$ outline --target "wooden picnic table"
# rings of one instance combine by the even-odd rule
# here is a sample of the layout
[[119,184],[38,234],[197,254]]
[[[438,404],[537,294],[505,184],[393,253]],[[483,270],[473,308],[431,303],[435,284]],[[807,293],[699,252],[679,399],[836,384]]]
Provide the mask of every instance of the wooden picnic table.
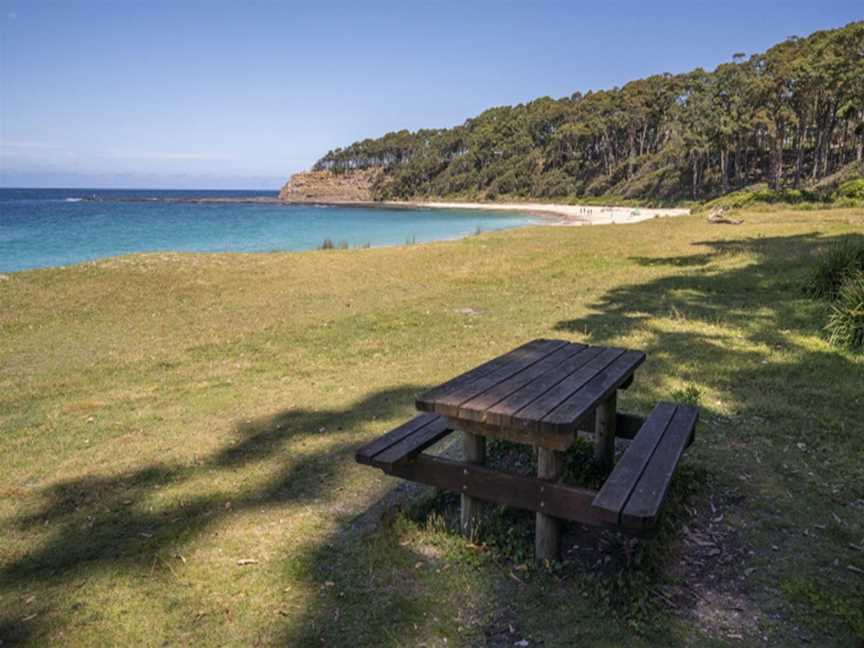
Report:
[[[641,351],[579,344],[561,340],[538,339],[532,341],[460,375],[418,396],[415,406],[424,413],[360,449],[356,460],[384,469],[388,474],[461,492],[461,522],[464,533],[474,532],[484,500],[536,511],[535,556],[540,560],[552,560],[558,557],[559,518],[639,532],[653,525],[679,457],[692,438],[698,414],[695,408],[661,403],[647,419],[617,412],[617,391],[628,387],[646,355]],[[575,443],[579,431],[594,430],[594,461],[607,468],[613,467],[616,436],[635,440],[599,492],[560,484],[566,450]],[[484,468],[487,436],[537,447],[537,479],[514,475]],[[464,461],[459,462],[421,453],[453,430],[464,432]]]

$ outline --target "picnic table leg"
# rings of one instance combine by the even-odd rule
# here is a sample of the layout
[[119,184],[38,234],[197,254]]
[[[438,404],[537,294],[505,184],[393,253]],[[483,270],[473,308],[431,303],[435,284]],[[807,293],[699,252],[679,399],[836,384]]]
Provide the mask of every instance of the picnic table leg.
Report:
[[595,414],[595,440],[594,459],[595,463],[604,468],[611,468],[614,463],[614,456],[616,425],[617,401],[617,391],[613,391],[611,395],[597,407]]
[[[559,555],[559,519],[539,512],[536,515],[535,542],[535,559],[540,562],[557,560]],[[539,447],[537,458],[537,473],[539,479],[557,483],[563,474],[564,458],[564,453],[560,451]],[[542,490],[541,492],[541,507],[542,505]]]
[[[478,528],[482,507],[482,501],[461,493],[461,528],[464,535],[473,538]],[[468,463],[481,464],[485,463],[486,455],[486,437],[463,431],[463,449],[464,461]]]

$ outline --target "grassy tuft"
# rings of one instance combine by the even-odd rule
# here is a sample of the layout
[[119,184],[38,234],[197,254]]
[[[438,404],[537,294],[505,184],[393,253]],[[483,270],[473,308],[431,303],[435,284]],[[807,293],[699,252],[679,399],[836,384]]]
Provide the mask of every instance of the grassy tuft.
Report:
[[823,253],[819,255],[805,286],[806,292],[813,297],[833,300],[838,296],[841,286],[849,275],[864,271],[864,241],[844,239],[829,246]]
[[836,300],[832,304],[826,329],[829,335],[829,341],[836,346],[856,351],[864,349],[864,271],[859,271],[854,274],[847,275],[838,292]]

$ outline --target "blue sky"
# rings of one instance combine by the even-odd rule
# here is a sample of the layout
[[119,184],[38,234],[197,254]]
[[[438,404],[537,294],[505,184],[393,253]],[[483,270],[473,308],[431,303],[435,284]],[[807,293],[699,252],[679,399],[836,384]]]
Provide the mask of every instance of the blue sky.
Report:
[[392,130],[455,125],[488,107],[618,85],[648,74],[714,67],[736,52],[756,53],[785,38],[864,19],[862,2],[684,1],[667,2],[347,2],[209,2],[0,0],[0,186],[236,188],[277,188],[293,172],[307,167],[331,148]]

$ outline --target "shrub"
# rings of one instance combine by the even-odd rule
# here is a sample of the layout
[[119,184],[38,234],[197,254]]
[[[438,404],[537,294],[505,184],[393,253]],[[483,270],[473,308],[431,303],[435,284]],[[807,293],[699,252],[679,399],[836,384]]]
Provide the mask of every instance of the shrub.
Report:
[[811,296],[819,298],[835,299],[838,295],[840,288],[847,276],[864,271],[864,241],[851,241],[847,239],[832,245],[823,253],[819,256],[805,289]]
[[860,201],[864,200],[864,178],[859,178],[844,182],[839,186],[834,195],[837,198],[851,199],[853,201]]
[[859,271],[846,277],[840,288],[835,301],[831,306],[831,311],[826,328],[831,344],[853,350],[864,350],[864,271]]
[[324,250],[330,250],[334,249],[334,245],[331,239],[329,238],[325,238],[319,249]]
[[693,384],[689,384],[683,389],[675,391],[672,395],[672,400],[684,404],[698,406],[701,398],[701,392],[699,388]]

